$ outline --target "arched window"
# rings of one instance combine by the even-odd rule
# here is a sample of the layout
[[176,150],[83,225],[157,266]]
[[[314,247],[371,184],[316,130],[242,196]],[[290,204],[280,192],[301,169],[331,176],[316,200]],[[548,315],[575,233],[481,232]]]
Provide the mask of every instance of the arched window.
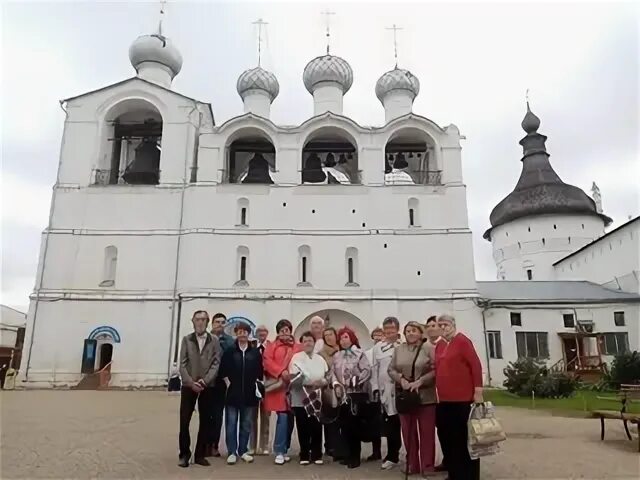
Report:
[[95,171],[94,183],[100,185],[131,184],[153,185],[159,183],[163,122],[161,114],[155,106],[145,100],[137,99],[133,99],[117,103],[105,117],[105,122],[102,135],[103,140],[98,167]]
[[238,226],[249,226],[249,202],[247,198],[241,198],[238,200],[237,223]]
[[276,169],[276,153],[274,145],[266,133],[256,128],[246,128],[237,133],[228,145],[226,152],[226,167],[223,181],[230,183],[259,184],[274,184],[272,176]]
[[346,281],[346,286],[359,286],[358,281],[358,253],[357,249],[353,247],[349,247],[346,251],[345,261],[347,282]]
[[360,184],[360,174],[358,164],[358,153],[356,141],[346,132],[336,127],[323,127],[314,132],[307,138],[302,151],[302,166],[301,183],[306,184]]
[[237,286],[248,286],[249,260],[249,249],[245,246],[239,246],[237,250],[237,280],[234,285]]
[[298,252],[298,278],[299,276],[298,286],[311,286],[311,255],[310,248],[307,244],[299,247]]
[[441,172],[438,168],[434,152],[434,142],[430,135],[417,128],[404,128],[393,134],[385,146],[384,166],[385,170],[385,185],[441,185]]
[[115,285],[115,281],[117,264],[117,247],[110,245],[105,248],[104,253],[103,273],[102,277],[103,279],[100,283],[100,287],[112,287]]
[[412,227],[416,226],[420,226],[419,207],[419,201],[415,198],[410,198],[408,201],[409,226]]

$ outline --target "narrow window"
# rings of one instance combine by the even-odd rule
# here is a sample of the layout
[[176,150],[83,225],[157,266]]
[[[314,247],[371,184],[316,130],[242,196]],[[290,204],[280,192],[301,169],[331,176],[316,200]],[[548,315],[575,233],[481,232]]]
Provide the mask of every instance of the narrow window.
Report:
[[114,246],[107,246],[104,253],[103,278],[99,285],[102,287],[113,287],[115,284],[115,280],[117,264],[117,248]]
[[414,220],[414,210],[415,209],[411,208],[409,210],[409,222],[410,226],[414,226],[415,225]]
[[614,312],[614,322],[615,326],[622,327],[626,325],[625,316],[625,312],[623,311],[617,311],[619,312]]
[[499,331],[487,331],[487,341],[489,352],[489,357],[492,359],[502,359],[501,335]]
[[247,214],[247,210],[246,207],[242,207],[241,210],[241,219],[240,224],[243,225],[247,225],[246,218]]
[[521,313],[517,312],[511,312],[510,314],[510,318],[511,326],[522,326],[521,315]]
[[242,256],[240,260],[240,281],[246,281],[246,271],[247,257],[243,256]]
[[564,327],[567,328],[574,328],[575,326],[575,322],[574,315],[572,314],[563,314],[563,319]]
[[533,276],[532,269],[528,269],[526,270],[527,276],[527,280],[532,280],[533,278]]
[[249,200],[246,198],[240,198],[237,202],[237,210],[236,225],[241,226],[248,226],[249,222]]
[[353,282],[354,284],[354,273],[353,262],[353,258],[348,258],[348,283],[352,284]]
[[346,286],[358,286],[358,270],[359,266],[358,261],[358,253],[357,249],[353,247],[346,248],[345,258],[346,274],[347,279]]
[[409,226],[419,226],[420,224],[419,203],[418,199],[414,198],[410,198],[408,201]]
[[302,266],[301,264],[302,272],[302,282],[307,282],[307,257],[302,257]]

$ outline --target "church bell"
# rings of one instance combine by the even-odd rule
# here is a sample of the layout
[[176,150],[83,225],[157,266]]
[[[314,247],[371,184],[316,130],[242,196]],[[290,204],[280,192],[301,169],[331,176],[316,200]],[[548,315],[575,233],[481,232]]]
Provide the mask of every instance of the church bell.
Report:
[[326,182],[327,178],[327,174],[323,171],[320,157],[314,152],[309,155],[306,161],[302,173],[302,183],[322,183]]
[[261,153],[255,153],[249,162],[247,174],[241,183],[266,184],[274,184],[269,172],[269,164]]
[[160,151],[155,138],[146,137],[135,150],[135,156],[133,161],[127,167],[123,175],[124,181],[129,184],[159,184],[159,178]]

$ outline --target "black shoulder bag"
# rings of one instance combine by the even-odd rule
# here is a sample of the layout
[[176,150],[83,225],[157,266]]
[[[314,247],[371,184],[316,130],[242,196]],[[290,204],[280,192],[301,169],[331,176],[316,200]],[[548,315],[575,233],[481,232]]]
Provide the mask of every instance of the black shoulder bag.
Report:
[[[404,390],[400,385],[396,392],[396,396],[395,400],[397,412],[400,414],[409,414],[420,406],[420,396],[418,391]],[[412,364],[411,377],[411,382],[415,381],[415,364],[422,348],[422,344],[418,348]]]

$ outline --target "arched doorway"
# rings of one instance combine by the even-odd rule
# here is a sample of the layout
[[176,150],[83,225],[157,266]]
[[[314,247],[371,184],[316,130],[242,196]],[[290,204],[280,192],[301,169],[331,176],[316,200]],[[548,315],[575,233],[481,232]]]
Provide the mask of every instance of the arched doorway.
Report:
[[99,362],[98,370],[101,370],[107,366],[112,360],[113,348],[113,344],[109,343],[103,343],[100,347],[98,358]]
[[365,351],[373,346],[369,330],[363,321],[356,316],[343,310],[337,309],[326,309],[314,312],[309,315],[295,328],[294,335],[297,340],[301,334],[310,329],[309,328],[310,319],[315,316],[319,316],[325,320],[325,326],[330,326],[338,330],[346,325],[353,330],[358,338],[361,346]]
[[83,349],[81,373],[86,374],[90,374],[102,369],[112,362],[114,350],[114,344],[120,343],[121,339],[119,333],[115,328],[108,326],[99,326],[93,330],[84,341]]

